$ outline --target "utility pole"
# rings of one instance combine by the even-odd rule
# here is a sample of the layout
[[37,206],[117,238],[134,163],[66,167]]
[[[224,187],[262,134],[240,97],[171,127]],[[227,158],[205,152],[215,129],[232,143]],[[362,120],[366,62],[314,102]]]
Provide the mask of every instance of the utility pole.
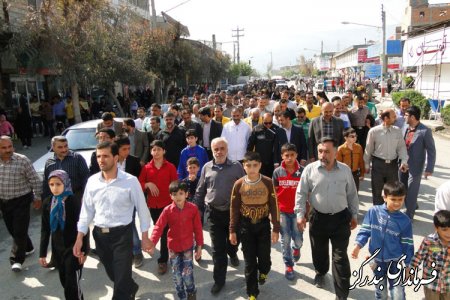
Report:
[[385,93],[386,85],[384,81],[384,75],[387,74],[387,69],[386,48],[386,16],[383,5],[382,3],[381,7],[382,27],[382,50],[381,59],[380,59],[382,67],[381,68],[381,96],[384,97]]
[[156,29],[156,14],[155,1],[153,0],[151,0],[152,11],[152,15],[151,20],[152,28],[153,30]]
[[216,37],[214,33],[212,36],[212,40],[213,50],[216,51],[217,49]]
[[[240,34],[241,30],[243,33],[244,29],[239,29],[239,25],[236,30],[232,30],[232,37],[236,37],[237,39],[237,62],[239,65],[240,61],[240,49],[239,38],[244,36],[244,34]],[[234,33],[234,32],[236,32],[235,36]]]
[[233,63],[236,63],[236,42],[233,42]]

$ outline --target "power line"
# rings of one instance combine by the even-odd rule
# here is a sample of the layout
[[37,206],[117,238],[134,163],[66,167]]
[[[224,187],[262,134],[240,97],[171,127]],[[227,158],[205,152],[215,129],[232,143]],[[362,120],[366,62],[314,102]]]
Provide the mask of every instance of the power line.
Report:
[[[236,43],[237,45],[237,63],[240,63],[240,47],[239,38],[244,36],[244,34],[240,34],[241,30],[243,33],[244,29],[239,29],[239,25],[236,30],[232,30],[232,37],[236,37],[237,39]],[[234,32],[236,32],[235,36],[234,33]]]

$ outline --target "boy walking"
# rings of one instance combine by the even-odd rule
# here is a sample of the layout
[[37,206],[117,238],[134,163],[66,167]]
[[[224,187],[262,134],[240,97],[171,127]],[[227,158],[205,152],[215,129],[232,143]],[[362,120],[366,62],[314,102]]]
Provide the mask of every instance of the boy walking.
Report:
[[365,166],[363,158],[364,152],[362,146],[355,142],[358,138],[355,129],[351,128],[347,128],[343,133],[345,141],[343,145],[339,145],[336,160],[344,163],[351,169],[353,177],[358,192],[359,190],[360,183],[364,178],[365,170]]
[[385,183],[383,188],[385,204],[372,206],[366,214],[360,230],[356,237],[356,245],[352,252],[352,258],[357,258],[360,250],[367,242],[370,237],[369,248],[370,254],[373,254],[376,250],[380,249],[379,254],[375,257],[374,261],[376,265],[371,266],[377,279],[383,278],[379,283],[375,285],[376,289],[375,294],[375,299],[387,299],[388,289],[392,300],[405,299],[404,287],[400,284],[393,286],[395,279],[389,279],[389,290],[387,284],[387,273],[394,274],[398,272],[397,263],[402,255],[406,253],[405,264],[408,266],[414,254],[414,246],[413,242],[411,221],[408,216],[400,211],[403,205],[406,194],[405,186],[400,181],[391,182]]
[[169,250],[169,258],[172,270],[172,276],[179,299],[196,300],[196,290],[194,282],[193,269],[193,242],[195,236],[195,259],[201,258],[201,253],[203,242],[203,237],[202,228],[199,211],[196,205],[186,201],[188,188],[185,183],[177,181],[172,181],[169,186],[170,197],[174,201],[164,209],[155,225],[150,239],[152,243],[150,253],[152,254],[155,247],[163,233],[167,225],[169,229],[167,236],[167,246]]
[[42,218],[40,253],[39,264],[46,269],[48,265],[46,258],[50,235],[53,250],[52,255],[59,273],[60,282],[64,289],[65,298],[77,300],[83,299],[83,295],[80,289],[80,281],[82,270],[89,248],[89,233],[83,237],[83,243],[81,258],[74,257],[72,249],[78,235],[77,224],[82,204],[74,199],[69,176],[64,170],[56,170],[51,172],[48,179],[48,183],[52,196],[44,200]]
[[199,162],[199,167],[197,176],[200,176],[200,171],[204,164],[209,161],[208,155],[205,149],[197,144],[198,138],[195,129],[190,129],[186,131],[186,141],[188,145],[181,151],[179,163],[177,171],[179,180],[182,180],[188,176],[187,165],[187,160],[192,157],[196,157]]
[[437,270],[438,277],[430,284],[424,287],[425,300],[446,300],[450,299],[450,254],[449,250],[450,244],[450,210],[441,210],[436,212],[433,218],[433,222],[436,230],[435,233],[429,235],[423,239],[422,243],[413,258],[410,265],[411,268],[415,268],[415,272],[418,272],[419,265],[423,262],[423,272],[422,279],[426,279],[433,278],[433,273]]
[[[275,169],[272,178],[278,201],[280,213],[280,222],[281,242],[283,258],[286,267],[285,274],[286,279],[291,280],[295,280],[294,263],[300,260],[300,249],[303,243],[303,232],[298,230],[296,214],[294,212],[296,190],[298,185],[304,168],[297,162],[297,150],[295,144],[286,143],[281,148],[281,155],[282,161],[281,166]],[[293,244],[291,248],[291,239]]]
[[[245,263],[245,273],[247,292],[250,300],[255,300],[259,293],[258,284],[264,284],[271,267],[271,259],[270,255],[271,243],[276,243],[279,237],[280,223],[280,218],[277,200],[271,179],[264,176],[259,173],[261,166],[261,159],[259,153],[255,152],[248,152],[244,155],[243,166],[247,175],[237,180],[234,185],[231,197],[229,240],[232,245],[237,245],[237,231],[239,230],[240,234]],[[273,222],[272,235],[270,232],[270,220]]]

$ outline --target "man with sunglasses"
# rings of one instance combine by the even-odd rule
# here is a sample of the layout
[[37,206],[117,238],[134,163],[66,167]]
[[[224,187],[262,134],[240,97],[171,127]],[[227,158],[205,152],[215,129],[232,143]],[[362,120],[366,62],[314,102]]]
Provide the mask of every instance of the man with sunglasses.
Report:
[[257,125],[253,128],[248,142],[247,151],[253,151],[259,153],[261,157],[262,164],[260,172],[264,175],[270,177],[272,176],[274,169],[274,147],[275,143],[276,133],[279,127],[273,124],[273,118],[271,113],[265,113],[263,116],[263,123]]

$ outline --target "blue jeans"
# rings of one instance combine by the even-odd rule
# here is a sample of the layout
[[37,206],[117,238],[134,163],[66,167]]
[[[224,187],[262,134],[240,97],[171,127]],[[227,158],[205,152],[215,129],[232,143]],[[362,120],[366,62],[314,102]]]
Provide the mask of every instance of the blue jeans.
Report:
[[280,221],[281,229],[280,227],[281,239],[281,244],[282,248],[283,260],[286,266],[290,266],[290,267],[294,266],[291,245],[291,240],[294,242],[292,248],[295,249],[301,249],[303,242],[303,232],[298,231],[297,223],[297,219],[295,214],[280,212]]
[[[394,286],[393,285],[396,280],[389,279],[389,289],[387,286],[388,279],[387,278],[387,270],[389,266],[389,262],[377,262],[377,267],[381,267],[381,269],[375,268],[374,273],[378,279],[383,275],[383,279],[374,287],[376,288],[375,293],[375,299],[388,300],[388,289],[389,293],[390,299],[395,300],[405,300],[405,293],[404,288],[401,284],[401,280],[398,285]],[[390,269],[392,273],[396,273],[399,271],[395,264],[397,262],[393,262]]]
[[137,255],[142,253],[141,244],[141,242],[136,226],[135,222],[136,208],[133,213],[132,229],[133,233],[133,255]]
[[186,299],[187,297],[186,293],[195,293],[196,291],[194,282],[193,269],[193,251],[194,250],[190,249],[183,252],[175,252],[169,249],[169,259],[172,270],[172,278],[176,288],[177,294],[180,299]]

